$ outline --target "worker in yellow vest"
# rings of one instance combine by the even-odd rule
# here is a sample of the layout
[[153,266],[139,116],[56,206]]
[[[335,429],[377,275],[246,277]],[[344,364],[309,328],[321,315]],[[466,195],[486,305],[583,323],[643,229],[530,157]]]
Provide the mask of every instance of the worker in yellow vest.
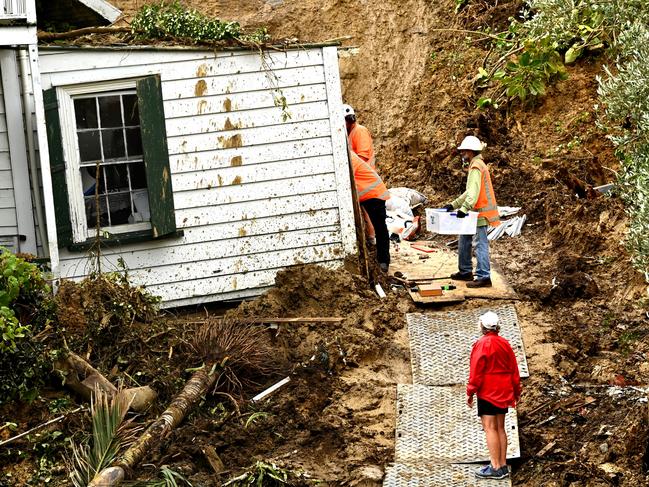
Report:
[[374,228],[376,235],[377,260],[382,271],[387,272],[390,261],[389,244],[389,236],[386,221],[386,207],[385,203],[390,197],[389,193],[382,180],[375,170],[370,167],[368,163],[364,161],[351,150],[350,155],[357,194],[361,207],[367,214]]
[[[444,207],[448,211],[457,210],[458,218],[466,217],[469,211],[478,211],[478,217],[477,230],[475,235],[459,235],[459,257],[458,262],[459,272],[453,274],[449,277],[455,280],[470,281],[466,284],[468,288],[488,287],[492,286],[490,271],[489,246],[487,235],[488,226],[500,226],[500,221],[497,204],[488,167],[484,162],[481,153],[484,147],[481,141],[475,136],[466,136],[458,148],[462,158],[463,164],[468,165],[468,175],[466,187],[466,191],[458,198]],[[477,264],[475,276],[473,272],[472,255],[472,246],[474,239]]]

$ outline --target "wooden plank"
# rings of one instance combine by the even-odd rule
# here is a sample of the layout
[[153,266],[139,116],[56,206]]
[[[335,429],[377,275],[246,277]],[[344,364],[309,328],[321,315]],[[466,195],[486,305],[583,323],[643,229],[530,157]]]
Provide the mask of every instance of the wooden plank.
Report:
[[241,129],[236,130],[215,132],[207,134],[185,135],[168,138],[169,154],[185,154],[211,150],[236,148],[290,141],[294,141],[312,138],[326,137],[330,135],[330,128],[328,119],[314,121],[282,124],[268,127]]
[[210,113],[202,110],[199,102],[194,112],[187,112],[185,117],[172,119],[167,118],[166,124],[168,137],[196,134],[202,134],[233,131],[237,129],[256,128],[324,119],[328,117],[328,106],[326,101],[321,101],[291,106],[286,113],[279,107],[263,108],[254,110]]
[[339,323],[343,322],[346,318],[338,317],[299,317],[287,318],[284,317],[280,318],[259,318],[251,319],[253,323],[268,324],[279,323],[277,324],[288,323]]
[[6,118],[9,122],[7,135],[10,149],[14,195],[18,228],[18,233],[25,236],[25,240],[19,240],[18,245],[21,252],[36,254],[37,250],[30,180],[28,169],[27,148],[25,137],[25,129],[23,121],[19,79],[15,53],[8,50],[0,50],[0,71],[4,91],[3,95],[7,111]]
[[[424,253],[412,248],[411,245],[426,247],[431,243],[423,241],[409,243],[403,242],[398,253],[393,253],[393,258],[390,268],[390,274],[399,271],[409,280],[423,280],[433,278],[442,278],[434,282],[439,285],[451,284],[456,286],[457,290],[445,291],[443,296],[435,297],[421,297],[416,293],[411,295],[416,302],[427,303],[460,301],[466,298],[511,299],[517,299],[517,295],[498,270],[492,260],[492,280],[493,286],[489,288],[466,288],[466,282],[460,281],[454,281],[444,278],[457,270],[457,253],[439,247],[435,253]],[[427,256],[427,259],[421,260],[419,256]]]
[[170,156],[170,166],[172,174],[176,175],[185,172],[201,171],[232,166],[234,158],[241,158],[242,164],[258,164],[292,159],[296,157],[315,156],[324,156],[332,153],[331,140],[328,136],[310,139],[275,143],[255,146],[226,149],[220,149],[195,153],[177,154]]
[[4,227],[15,227],[17,232],[17,221],[15,208],[0,208],[0,225]]
[[[209,296],[213,299],[222,299],[226,297],[228,292],[236,295],[234,291],[243,291],[256,288],[263,288],[274,285],[275,277],[278,271],[290,265],[298,264],[289,258],[279,268],[251,271],[244,274],[236,274],[225,276],[219,276],[202,279],[195,279],[181,282],[165,283],[153,283],[148,286],[149,290],[165,299],[178,299],[181,295],[188,298],[204,296]],[[333,267],[341,267],[343,258],[336,258],[330,259],[328,255],[316,258],[308,263],[323,265],[329,264]]]
[[[118,270],[122,260],[131,275],[139,271],[147,273],[162,273],[169,282],[209,276],[217,273],[230,274],[236,269],[227,266],[226,258],[231,263],[238,262],[238,258],[246,258],[248,267],[253,266],[256,259],[262,262],[271,262],[275,252],[306,248],[323,248],[340,243],[340,235],[338,231],[332,231],[312,233],[298,231],[275,234],[237,237],[215,241],[208,241],[157,249],[152,253],[149,246],[138,245],[140,250],[103,253],[102,266],[105,270]],[[78,273],[84,273],[84,266],[76,266]],[[70,261],[62,257],[61,262],[67,265]],[[88,259],[85,253],[80,260]],[[302,250],[296,250],[296,256]]]
[[[302,263],[308,263],[320,260],[334,260],[342,256],[342,249],[340,243],[333,242],[316,246],[300,247],[280,247],[272,252],[250,253],[217,259],[203,260],[199,256],[195,256],[195,261],[179,264],[129,269],[129,275],[135,283],[147,285],[207,279],[218,276],[223,278],[220,282],[224,289],[214,288],[212,292],[228,292],[231,280],[228,276],[245,274],[261,270],[281,268],[291,265]],[[76,265],[70,266],[67,261],[61,263],[61,273],[67,278],[79,278],[85,274],[85,265]],[[110,256],[115,258],[114,270],[118,269],[116,261],[119,256]]]
[[[254,72],[264,72],[261,55],[257,52],[243,51],[235,55],[214,51],[99,51],[91,49],[69,50],[60,55],[44,55],[41,59],[41,70],[43,74],[58,73],[82,73],[86,71],[103,72],[104,79],[108,79],[122,77],[109,73],[129,68],[148,66],[155,67],[165,80],[179,80],[193,77],[198,78]],[[267,53],[265,57],[268,65],[272,70],[323,64],[320,49],[310,49],[271,53]]]
[[10,187],[6,189],[0,189],[0,208],[15,208],[14,191]]
[[0,170],[0,189],[13,189],[13,182],[11,169],[7,169],[3,170]]
[[333,157],[329,156],[295,159],[278,162],[271,162],[264,164],[247,164],[241,159],[238,163],[244,165],[239,165],[193,173],[183,173],[172,176],[174,191],[179,192],[206,189],[215,189],[235,185],[263,182],[278,181],[289,178],[319,174],[334,173]]
[[[171,99],[165,100],[165,111],[168,120],[180,117],[184,117],[191,113],[209,113],[232,112],[277,107],[276,102],[271,91],[264,89],[259,91],[251,91],[243,93],[234,93],[186,99]],[[292,111],[294,105],[323,101],[327,100],[325,84],[314,84],[284,88],[282,91],[287,103],[289,111]]]
[[[271,218],[276,219],[282,217],[288,220],[294,219],[298,220],[308,217],[308,222],[322,214],[329,215],[330,213],[335,215],[335,223],[338,223],[338,200],[336,192],[332,190],[327,192],[285,196],[266,200],[261,204],[245,202],[235,203],[217,208],[209,206],[176,210],[176,225],[180,228],[188,229],[203,226],[224,223],[230,225],[235,222],[239,225],[249,224],[264,225],[269,225],[267,219]],[[309,226],[328,225],[332,223],[315,223]],[[282,230],[288,221],[278,227]],[[246,232],[251,233],[251,228],[244,228]]]
[[210,190],[203,190],[176,192],[174,196],[176,208],[190,208],[239,203],[246,201],[262,201],[261,205],[266,204],[263,200],[294,195],[319,193],[336,189],[336,182],[333,174],[322,174],[290,179],[286,179],[280,184],[271,182],[247,183],[243,180],[240,185],[232,185]]
[[323,59],[329,107],[329,117],[331,136],[336,172],[336,177],[339,199],[340,216],[346,254],[354,254],[357,250],[357,242],[355,222],[350,173],[348,158],[347,137],[346,129],[342,112],[342,99],[337,50],[335,47],[324,47],[323,52]]
[[263,72],[235,74],[228,76],[214,77],[202,79],[183,79],[168,81],[163,78],[163,96],[165,100],[173,99],[203,97],[213,95],[220,95],[262,90],[266,89],[271,90],[278,88],[283,88],[323,83],[325,79],[322,65],[301,67],[275,70],[273,76]]
[[11,168],[10,162],[10,158],[8,152],[0,152],[0,171],[4,171],[12,169]]

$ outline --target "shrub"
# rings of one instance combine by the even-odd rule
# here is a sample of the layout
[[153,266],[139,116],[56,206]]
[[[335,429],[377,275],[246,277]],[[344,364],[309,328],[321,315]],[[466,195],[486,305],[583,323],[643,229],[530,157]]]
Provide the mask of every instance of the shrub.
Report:
[[649,66],[646,61],[649,57],[649,24],[634,23],[627,31],[620,35],[617,47],[619,54],[616,64],[616,74],[607,68],[605,77],[599,79],[599,93],[607,119],[602,123],[603,127],[611,132],[610,138],[616,144],[622,163],[622,169],[619,179],[621,195],[626,204],[630,219],[627,243],[633,254],[634,265],[644,273],[649,273]]
[[170,3],[162,2],[145,5],[136,13],[131,24],[133,32],[137,37],[144,39],[156,39],[168,37],[186,38],[196,41],[216,41],[236,38],[241,35],[240,25],[236,22],[227,22],[205,16],[194,9],[188,9],[184,7],[177,0]]
[[29,400],[35,398],[45,373],[45,358],[43,354],[44,346],[33,337],[48,324],[53,315],[53,306],[49,288],[42,273],[36,265],[16,256],[7,250],[0,248],[0,370],[4,371],[0,377],[0,403],[18,398]]

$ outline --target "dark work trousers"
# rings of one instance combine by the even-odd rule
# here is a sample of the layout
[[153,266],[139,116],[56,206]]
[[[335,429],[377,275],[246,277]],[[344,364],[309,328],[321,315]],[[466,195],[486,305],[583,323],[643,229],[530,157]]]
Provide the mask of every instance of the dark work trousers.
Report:
[[386,208],[385,201],[377,198],[371,198],[360,203],[362,207],[366,210],[374,227],[376,236],[377,259],[380,264],[384,263],[389,265],[390,261],[389,246],[390,244],[388,231],[386,223]]

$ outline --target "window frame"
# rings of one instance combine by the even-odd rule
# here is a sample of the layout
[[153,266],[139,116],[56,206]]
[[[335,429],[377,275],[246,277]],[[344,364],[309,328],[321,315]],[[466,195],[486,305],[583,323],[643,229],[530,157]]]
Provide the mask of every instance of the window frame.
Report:
[[[85,206],[85,202],[81,180],[81,165],[77,134],[77,128],[74,104],[74,97],[95,95],[100,96],[104,93],[126,91],[132,91],[137,95],[137,82],[139,77],[101,82],[96,82],[56,87],[57,98],[59,105],[59,114],[61,125],[61,134],[63,154],[66,162],[65,178],[67,186],[73,244],[81,244],[94,237],[96,230],[88,227]],[[100,228],[102,234],[108,233],[117,237],[152,230],[151,222],[132,223]]]

